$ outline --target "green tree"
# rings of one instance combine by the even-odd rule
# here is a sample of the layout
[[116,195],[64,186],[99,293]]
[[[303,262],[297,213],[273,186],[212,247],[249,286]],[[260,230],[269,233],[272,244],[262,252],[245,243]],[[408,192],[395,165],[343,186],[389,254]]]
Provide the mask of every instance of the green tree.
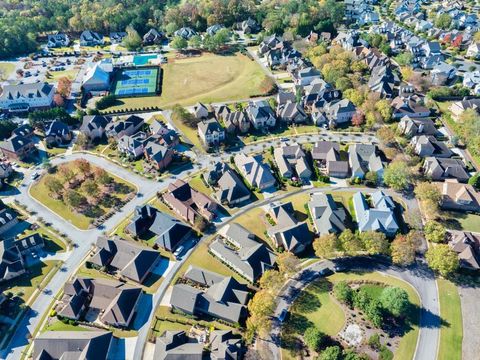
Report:
[[379,112],[382,118],[385,122],[390,122],[392,118],[392,114],[393,110],[388,100],[382,99],[384,100],[379,100],[375,105],[375,109]]
[[407,292],[401,288],[395,287],[385,287],[382,292],[380,296],[380,301],[384,309],[391,313],[393,316],[398,317],[406,313],[410,304]]
[[411,64],[413,59],[413,55],[409,52],[403,52],[394,57],[395,61],[401,66],[406,66]]
[[178,36],[177,36],[170,42],[170,46],[174,49],[181,51],[187,48],[188,47],[188,43],[187,40],[182,37]]
[[410,168],[406,162],[402,160],[396,160],[389,164],[389,166],[385,169],[384,174],[384,183],[388,186],[392,188],[397,191],[402,191],[408,189],[411,185],[411,172]]
[[375,327],[380,328],[383,324],[383,316],[382,307],[379,301],[375,299],[370,299],[367,306],[365,310],[365,314],[367,318]]
[[365,175],[365,185],[370,186],[376,186],[378,185],[379,179],[377,173],[373,171],[368,171]]
[[193,35],[188,41],[188,46],[194,49],[196,49],[200,48],[202,44],[202,40],[200,36],[198,35]]
[[283,284],[285,280],[281,273],[279,271],[273,270],[266,270],[268,271],[264,272],[259,281],[259,285],[261,289],[264,289],[271,292],[272,293],[277,293],[280,289]]
[[340,360],[342,354],[341,350],[339,346],[330,346],[326,348],[325,348],[318,357],[318,360]]
[[55,177],[51,175],[48,175],[45,179],[45,185],[49,192],[56,197],[60,196],[63,190],[63,186],[61,182]]
[[253,333],[257,333],[261,336],[266,336],[271,328],[271,316],[274,310],[275,304],[275,300],[274,296],[269,291],[261,290],[256,292],[252,299],[248,304],[248,309],[250,316],[247,321],[247,330]]
[[286,252],[279,254],[277,257],[277,263],[280,273],[286,276],[287,277],[289,277],[297,273],[300,263],[300,261],[298,257],[296,257],[293,253],[287,252]]
[[425,238],[429,241],[437,243],[441,243],[445,241],[446,232],[446,228],[440,223],[436,221],[431,220],[426,222],[424,229],[425,234]]
[[67,205],[71,208],[77,210],[81,206],[85,205],[86,203],[86,198],[75,190],[68,190],[64,195],[64,200]]
[[435,184],[428,182],[422,182],[417,185],[414,191],[417,198],[421,203],[425,214],[428,219],[433,219],[437,217],[439,212],[439,205],[442,198],[439,188]]
[[142,46],[142,39],[138,33],[132,26],[128,26],[126,29],[127,34],[124,38],[122,42],[122,44],[127,50],[131,51],[135,51],[139,50]]
[[389,254],[390,250],[390,246],[388,241],[384,233],[375,231],[366,231],[359,234],[360,239],[363,244],[363,246],[368,253],[372,255],[379,254],[385,254],[383,255]]
[[94,173],[94,177],[96,181],[97,181],[102,185],[107,185],[112,183],[113,182],[113,178],[103,169],[99,168],[95,168]]
[[398,234],[395,238],[391,245],[391,249],[392,259],[393,263],[398,265],[405,266],[412,264],[415,260],[416,249],[416,245],[414,241],[411,237],[400,234]]
[[337,300],[348,305],[349,306],[351,306],[353,301],[353,291],[346,281],[342,281],[335,283],[335,284],[333,288],[333,293]]
[[319,351],[321,347],[325,337],[325,335],[319,330],[315,327],[313,326],[306,329],[303,337],[306,344],[311,350],[315,351]]
[[365,97],[363,93],[359,90],[357,89],[347,89],[343,94],[345,98],[349,99],[356,107],[360,107],[364,102],[365,101]]
[[459,265],[459,261],[457,253],[453,250],[446,244],[438,244],[440,245],[433,246],[428,249],[426,254],[426,258],[430,267],[441,275],[446,277],[454,273],[458,269]]
[[341,245],[336,234],[331,233],[329,234],[325,234],[314,240],[313,245],[314,250],[316,255],[321,258],[330,258],[334,257],[337,252],[340,248]]
[[339,236],[339,240],[341,244],[342,249],[347,253],[350,254],[354,254],[359,251],[363,250],[363,245],[360,240],[358,236],[349,229],[345,229]]
[[452,22],[452,20],[449,14],[445,13],[443,14],[438,15],[435,21],[435,25],[436,27],[444,30],[448,30],[449,29]]
[[97,183],[93,180],[89,180],[91,179],[84,181],[81,187],[84,193],[89,196],[94,198],[98,196],[99,194],[99,188]]
[[468,181],[468,185],[469,184],[475,188],[475,190],[480,191],[480,173],[476,172]]

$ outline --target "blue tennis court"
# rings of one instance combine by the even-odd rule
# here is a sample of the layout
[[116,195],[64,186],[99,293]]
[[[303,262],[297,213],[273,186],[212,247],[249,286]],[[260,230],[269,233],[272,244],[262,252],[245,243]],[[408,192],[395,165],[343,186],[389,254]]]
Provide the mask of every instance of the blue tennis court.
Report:
[[117,73],[116,80],[114,87],[114,94],[118,96],[140,95],[145,94],[151,94],[156,92],[158,69],[156,68],[151,68],[147,69],[125,69],[121,70]]

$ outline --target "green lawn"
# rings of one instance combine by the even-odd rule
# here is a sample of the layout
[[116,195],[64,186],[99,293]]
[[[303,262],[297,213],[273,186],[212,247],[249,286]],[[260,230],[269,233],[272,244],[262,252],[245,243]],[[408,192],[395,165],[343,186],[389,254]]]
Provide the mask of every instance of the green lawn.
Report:
[[43,331],[91,331],[92,329],[85,327],[80,326],[78,325],[74,325],[66,324],[61,321],[56,321],[46,326]]
[[413,328],[405,334],[400,341],[399,346],[394,355],[394,359],[400,360],[409,359],[413,360],[419,331],[418,326],[420,315],[420,299],[414,288],[407,283],[397,278],[376,272],[369,273],[337,273],[328,277],[328,279],[334,283],[344,280],[349,281],[367,280],[384,283],[386,285],[399,287],[405,290],[408,294],[410,302],[419,310],[407,315]]
[[444,221],[449,228],[466,231],[476,232],[480,232],[480,215],[458,212],[442,212],[442,216],[447,220]]
[[438,354],[438,360],[462,360],[462,348],[463,328],[461,306],[460,298],[455,284],[447,280],[439,278],[437,281],[439,294],[440,308],[440,315],[445,324],[442,324],[440,335],[440,344]]
[[[45,206],[73,224],[75,226],[81,229],[88,229],[94,219],[93,217],[89,217],[84,214],[76,212],[65,204],[62,200],[55,199],[49,194],[50,192],[45,183],[46,176],[42,176],[30,189],[30,195]],[[128,182],[111,174],[110,175],[115,183],[127,186],[134,192],[135,186]],[[113,195],[123,201],[129,194],[118,194],[116,193],[111,195]],[[102,211],[106,213],[111,209],[100,205]],[[73,162],[68,164],[73,167]],[[96,168],[93,165],[92,168]]]
[[203,193],[209,196],[211,196],[213,192],[212,188],[207,186],[203,178],[202,174],[198,174],[188,181],[189,185],[194,189]]
[[0,80],[6,80],[15,69],[15,63],[11,62],[0,62]]
[[119,100],[117,105],[108,110],[156,106],[167,108],[177,103],[185,106],[194,104],[198,102],[211,103],[239,99],[237,100],[247,99],[252,96],[262,94],[261,83],[266,76],[259,65],[244,55],[239,54],[223,56],[211,54],[203,54],[202,56],[183,59],[172,59],[168,64],[164,65],[162,92],[160,97],[127,98]]
[[54,81],[58,81],[60,78],[67,77],[68,79],[73,81],[76,77],[79,71],[79,69],[76,69],[74,68],[72,69],[60,71],[52,71],[50,72],[51,76],[49,79],[49,80]]

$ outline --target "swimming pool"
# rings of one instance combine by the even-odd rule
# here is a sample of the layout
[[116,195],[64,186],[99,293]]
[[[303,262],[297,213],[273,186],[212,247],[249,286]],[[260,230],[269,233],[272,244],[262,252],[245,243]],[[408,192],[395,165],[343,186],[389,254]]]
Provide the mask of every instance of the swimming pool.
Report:
[[147,65],[149,61],[150,60],[158,58],[156,57],[158,56],[154,54],[152,55],[135,55],[133,58],[133,63],[137,66]]

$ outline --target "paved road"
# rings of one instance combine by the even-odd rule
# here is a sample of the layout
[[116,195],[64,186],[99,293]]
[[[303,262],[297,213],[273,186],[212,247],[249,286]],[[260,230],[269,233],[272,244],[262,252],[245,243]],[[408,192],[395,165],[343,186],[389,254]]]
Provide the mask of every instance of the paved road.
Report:
[[[421,310],[420,329],[414,360],[435,360],[439,341],[440,324],[439,309],[436,281],[433,274],[426,265],[419,261],[415,266],[410,269],[404,269],[383,264],[378,259],[362,258],[356,258],[352,260],[341,261],[342,265],[348,270],[379,271],[397,277],[405,281],[414,287],[419,294],[422,306]],[[307,267],[297,274],[295,278],[290,280],[282,290],[277,298],[277,305],[274,314],[277,317],[284,309],[288,309],[294,301],[300,294],[300,290],[304,288],[314,279],[321,276],[321,270],[328,268],[332,269],[332,262],[328,261],[320,261]],[[270,339],[267,339],[266,343],[270,353],[269,358],[276,360],[281,359],[280,347],[279,349],[281,325],[277,320],[274,320]]]

